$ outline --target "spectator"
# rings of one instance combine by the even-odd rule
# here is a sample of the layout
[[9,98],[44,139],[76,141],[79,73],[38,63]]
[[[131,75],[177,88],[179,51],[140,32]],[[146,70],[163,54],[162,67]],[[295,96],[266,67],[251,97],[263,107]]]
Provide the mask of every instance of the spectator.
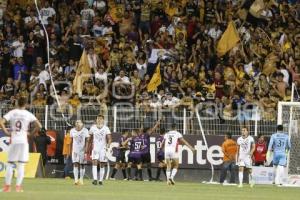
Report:
[[229,133],[228,132],[225,136],[225,140],[222,145],[222,150],[224,155],[223,159],[223,163],[221,171],[220,180],[221,185],[226,179],[228,169],[230,172],[230,179],[229,183],[235,183],[235,175],[236,171],[235,169],[235,165],[237,150],[237,143],[232,139],[232,135]]
[[254,154],[253,153],[254,161],[254,165],[257,166],[264,166],[266,161],[267,145],[265,141],[264,136],[260,134],[259,136],[258,134],[258,141],[256,142]]
[[46,134],[46,130],[43,128],[34,139],[35,144],[37,152],[40,153],[41,153],[43,166],[45,166],[47,162],[47,146],[51,144],[51,138]]
[[12,44],[12,49],[14,50],[13,52],[13,56],[17,58],[23,57],[23,53],[25,49],[25,44],[23,40],[24,40],[24,37],[23,36],[19,36],[17,40],[15,40]]

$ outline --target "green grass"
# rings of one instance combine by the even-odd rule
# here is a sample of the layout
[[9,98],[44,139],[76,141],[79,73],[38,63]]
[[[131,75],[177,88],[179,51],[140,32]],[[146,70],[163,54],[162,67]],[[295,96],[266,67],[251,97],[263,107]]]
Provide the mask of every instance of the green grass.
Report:
[[[174,200],[197,200],[201,199],[210,200],[216,199],[245,200],[255,199],[262,200],[300,200],[300,188],[279,188],[275,186],[257,185],[253,188],[250,188],[249,185],[244,185],[244,188],[238,188],[234,186],[209,185],[196,183],[182,183],[177,182],[175,186],[167,186],[165,182],[152,182],[120,181],[105,181],[103,186],[95,186],[91,184],[91,181],[85,180],[85,185],[81,186],[74,186],[72,180],[56,179],[26,179],[24,183],[24,193],[18,193],[14,192],[8,193],[0,193],[0,200],[95,200],[138,200],[165,200],[169,199]],[[0,184],[3,184],[4,180],[0,178]]]

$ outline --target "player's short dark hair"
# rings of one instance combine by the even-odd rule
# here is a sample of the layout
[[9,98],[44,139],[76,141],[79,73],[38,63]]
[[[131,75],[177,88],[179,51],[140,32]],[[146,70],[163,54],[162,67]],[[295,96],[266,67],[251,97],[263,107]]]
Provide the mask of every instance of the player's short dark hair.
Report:
[[21,97],[18,99],[18,106],[20,107],[24,107],[27,103],[27,98]]
[[146,127],[144,128],[143,129],[144,134],[145,133],[149,130],[150,130],[150,127]]
[[245,126],[243,127],[242,128],[242,129],[246,129],[248,132],[248,128]]
[[104,115],[100,114],[96,117],[103,118],[104,120]]
[[123,129],[122,131],[122,135],[123,135],[129,132],[129,130],[127,129]]
[[228,139],[231,139],[232,138],[232,134],[230,133],[229,133],[224,134],[226,135]]
[[172,129],[176,129],[177,127],[177,126],[174,122],[171,126]]
[[264,136],[264,135],[260,133],[261,134],[258,134],[257,138],[259,138],[263,136]]
[[277,131],[283,131],[283,125],[277,125]]
[[161,128],[160,130],[160,134],[164,134],[166,132],[165,128]]

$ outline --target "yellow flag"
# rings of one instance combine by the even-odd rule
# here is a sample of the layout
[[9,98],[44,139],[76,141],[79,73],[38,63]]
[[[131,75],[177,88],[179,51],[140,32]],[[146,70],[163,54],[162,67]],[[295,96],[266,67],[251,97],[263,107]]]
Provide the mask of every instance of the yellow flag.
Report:
[[148,85],[147,86],[147,90],[148,92],[152,92],[156,90],[157,88],[161,83],[160,65],[160,63],[158,63],[158,65],[156,67],[155,73],[153,75]]
[[235,47],[239,40],[240,40],[239,35],[237,31],[233,22],[232,20],[228,25],[227,28],[223,34],[221,38],[218,43],[217,48],[217,53],[219,57],[223,56],[224,55],[230,50],[234,47]]
[[74,92],[79,94],[79,96],[81,96],[83,87],[83,83],[89,79],[91,78],[91,69],[89,65],[88,57],[86,51],[84,50],[80,59],[77,70],[76,71],[76,75],[73,81],[73,90]]

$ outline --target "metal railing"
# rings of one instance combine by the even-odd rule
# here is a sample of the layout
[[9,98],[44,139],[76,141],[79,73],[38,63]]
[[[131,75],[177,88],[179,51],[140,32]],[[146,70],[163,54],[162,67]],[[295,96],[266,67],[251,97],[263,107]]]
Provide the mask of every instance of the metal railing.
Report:
[[[174,122],[176,124],[179,131],[184,134],[201,134],[198,120],[195,113],[196,111],[181,107],[174,109],[147,109],[128,106],[118,106],[108,107],[97,105],[92,105],[86,104],[77,108],[67,107],[61,110],[55,105],[42,107],[34,106],[29,107],[29,110],[34,113],[44,126],[48,129],[60,131],[66,130],[69,124],[73,124],[77,119],[81,119],[85,123],[86,127],[90,127],[95,121],[98,114],[103,114],[110,129],[114,132],[120,132],[125,129],[130,130],[145,127],[152,127],[160,118],[160,127],[168,130]],[[263,120],[259,117],[254,119],[253,118],[245,118],[241,119],[237,117],[230,119],[224,119],[218,115],[213,115],[207,111],[199,113],[204,133],[207,135],[223,135],[226,133],[231,133],[234,135],[240,135],[241,128],[246,125],[252,135],[262,134],[265,135],[271,135],[276,129],[276,121],[272,120]],[[3,104],[5,105],[0,105],[0,116],[2,116],[13,107]]]

